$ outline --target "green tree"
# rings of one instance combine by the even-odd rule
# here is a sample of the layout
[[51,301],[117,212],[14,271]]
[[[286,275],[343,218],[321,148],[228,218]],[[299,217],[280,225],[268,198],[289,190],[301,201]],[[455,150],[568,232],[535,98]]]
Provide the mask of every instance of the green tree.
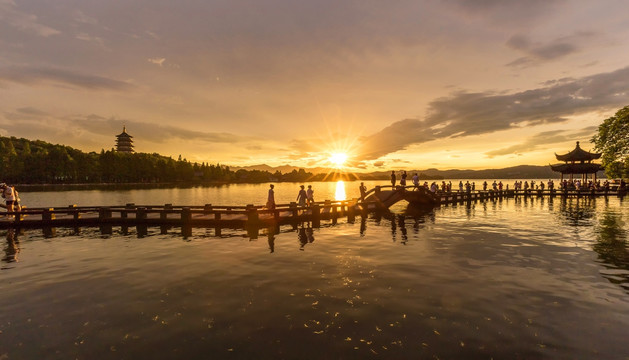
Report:
[[605,119],[598,129],[598,134],[593,137],[591,142],[595,143],[595,149],[602,152],[602,164],[604,167],[607,178],[616,178],[620,177],[629,178],[629,105],[617,111],[615,115],[607,119]]

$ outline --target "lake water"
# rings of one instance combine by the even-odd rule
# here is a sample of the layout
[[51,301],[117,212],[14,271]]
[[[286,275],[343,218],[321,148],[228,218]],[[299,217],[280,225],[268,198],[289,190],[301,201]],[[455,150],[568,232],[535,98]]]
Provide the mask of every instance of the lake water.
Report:
[[[1,231],[4,242],[0,288],[0,359],[172,359],[176,358],[251,359],[343,359],[381,358],[404,359],[628,359],[627,332],[629,325],[629,200],[612,197],[592,199],[515,199],[438,208],[431,211],[410,210],[400,203],[387,213],[348,223],[342,218],[335,226],[325,221],[319,229],[285,226],[278,235],[263,229],[258,239],[249,239],[243,230],[223,230],[221,238],[214,236],[214,229],[194,229],[191,237],[183,238],[177,228],[163,236],[158,228],[149,228],[148,236],[138,237],[135,233],[103,235],[95,228],[57,229],[55,237],[44,237],[41,230]],[[264,204],[268,184],[170,189],[21,192],[22,201],[29,206],[152,204]],[[333,199],[338,192],[336,183],[313,183],[316,200]],[[276,184],[277,202],[295,201],[299,184]],[[346,198],[358,197],[358,182],[344,183]]]

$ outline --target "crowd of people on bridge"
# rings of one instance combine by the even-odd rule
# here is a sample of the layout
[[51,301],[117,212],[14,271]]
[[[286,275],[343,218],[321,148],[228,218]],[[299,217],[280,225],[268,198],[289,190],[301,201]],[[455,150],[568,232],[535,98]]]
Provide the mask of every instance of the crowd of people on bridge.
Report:
[[[420,185],[418,173],[414,173],[411,178],[412,186],[412,190],[418,190],[422,187],[430,192],[443,194],[455,192],[464,193],[476,192],[476,182],[464,181],[459,181],[457,189],[453,187],[452,181],[443,181],[439,184],[435,181],[430,184],[426,181]],[[564,180],[559,183],[560,190],[585,190],[610,191],[610,183],[608,180],[583,182],[580,180]],[[516,180],[513,184],[513,190],[522,191],[555,190],[555,183],[551,178],[547,182],[531,180]],[[301,185],[296,199],[297,206],[311,206],[315,203],[314,196],[314,190],[311,185],[307,185],[307,191],[305,185]],[[509,190],[509,184],[504,184],[499,180],[494,180],[491,184],[484,180],[481,185],[483,191],[498,191]],[[396,186],[398,176],[394,170],[390,174],[392,188],[403,189],[407,187],[407,174],[404,170],[399,174],[400,178],[399,187]],[[275,209],[275,200],[274,185],[270,184],[266,206],[269,209]],[[368,191],[363,181],[359,185],[360,199],[365,201]],[[621,179],[619,189],[626,189],[626,183]],[[0,184],[0,190],[3,186],[7,186],[4,184]]]

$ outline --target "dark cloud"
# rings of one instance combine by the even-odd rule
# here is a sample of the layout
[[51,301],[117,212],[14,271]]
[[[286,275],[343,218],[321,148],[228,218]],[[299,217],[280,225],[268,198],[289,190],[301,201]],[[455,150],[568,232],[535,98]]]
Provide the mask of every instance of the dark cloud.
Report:
[[90,145],[90,147],[99,146],[108,142],[103,141],[104,137],[111,138],[122,131],[124,125],[131,135],[143,142],[161,143],[174,142],[183,143],[185,142],[231,144],[242,142],[247,143],[252,139],[223,132],[208,132],[187,130],[176,126],[154,124],[115,118],[106,118],[95,114],[64,117],[55,117],[47,114],[43,111],[32,108],[22,108],[12,112],[7,112],[3,114],[5,121],[0,123],[3,129],[10,134],[19,134],[30,138],[46,140],[53,138],[74,139],[72,143],[77,142]]
[[36,67],[21,67],[16,66],[0,68],[0,81],[31,85],[38,84],[53,84],[63,86],[67,86],[91,90],[113,90],[117,91],[126,90],[134,88],[132,84],[126,82],[99,76],[82,74],[77,72],[58,68]]
[[244,140],[245,138],[228,133],[193,131],[173,126],[131,121],[113,118],[106,119],[96,115],[89,115],[89,116],[73,118],[69,121],[75,129],[81,129],[94,134],[108,134],[120,132],[125,125],[128,132],[133,136],[150,142],[161,143],[172,141],[200,141],[214,143],[235,143]]
[[537,150],[541,147],[547,145],[563,143],[570,141],[575,141],[580,140],[583,144],[595,134],[597,130],[597,126],[591,126],[577,131],[555,130],[551,131],[541,132],[530,137],[523,142],[504,148],[486,152],[487,157],[491,158],[495,156],[508,155],[520,155],[526,152],[529,152]]
[[546,43],[534,43],[527,37],[520,34],[512,36],[506,43],[507,46],[513,49],[527,54],[507,64],[507,66],[516,67],[525,67],[542,63],[558,59],[579,51],[581,46],[589,39],[596,38],[596,34],[589,32],[581,32],[571,36],[559,38]]
[[362,159],[369,160],[373,160],[390,153],[405,149],[410,144],[427,142],[436,138],[432,131],[426,128],[425,122],[415,119],[406,119],[393,123],[379,132],[372,135],[361,138],[360,145],[359,153]]
[[549,13],[555,7],[565,1],[561,0],[529,0],[525,1],[515,0],[476,0],[472,1],[466,0],[444,0],[443,3],[454,5],[454,8],[460,10],[463,16],[470,18],[478,18],[482,19],[486,22],[498,25],[503,25],[513,26],[522,25],[526,26],[537,19]]
[[393,152],[405,149],[410,145],[424,143],[431,140],[484,134],[511,129],[565,121],[567,117],[592,111],[611,109],[626,105],[629,92],[629,67],[612,72],[594,75],[577,79],[562,79],[540,88],[509,94],[486,92],[477,93],[457,92],[448,97],[436,99],[429,104],[429,110],[425,119],[407,119],[396,122],[376,133],[361,139],[361,147],[358,152],[363,160],[372,160]]

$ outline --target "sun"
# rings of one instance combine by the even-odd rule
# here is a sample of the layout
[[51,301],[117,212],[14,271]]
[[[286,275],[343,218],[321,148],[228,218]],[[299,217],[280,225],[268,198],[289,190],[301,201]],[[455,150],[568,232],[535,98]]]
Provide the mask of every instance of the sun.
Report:
[[343,167],[349,156],[345,153],[337,152],[336,153],[332,153],[328,159],[328,160],[334,167],[339,168]]

